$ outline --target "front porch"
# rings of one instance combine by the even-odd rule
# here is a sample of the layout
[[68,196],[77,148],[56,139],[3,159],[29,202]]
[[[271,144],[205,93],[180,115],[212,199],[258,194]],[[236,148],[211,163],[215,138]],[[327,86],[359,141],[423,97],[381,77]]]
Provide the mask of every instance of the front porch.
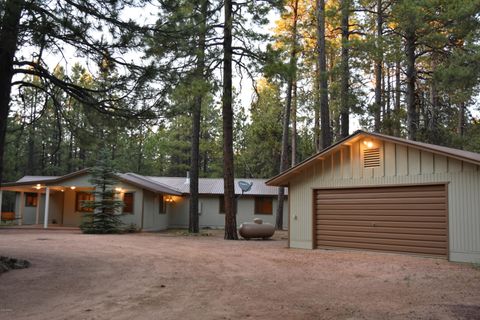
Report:
[[87,195],[93,188],[89,186],[61,185],[46,186],[39,183],[35,185],[27,185],[11,187],[6,186],[0,189],[0,209],[2,206],[4,191],[15,192],[15,206],[13,211],[5,212],[1,213],[1,222],[2,227],[10,228],[15,227],[23,227],[35,229],[41,228],[45,229],[50,228],[71,228],[78,229],[81,223],[83,214],[79,208],[78,204],[80,200],[85,200],[81,195]]

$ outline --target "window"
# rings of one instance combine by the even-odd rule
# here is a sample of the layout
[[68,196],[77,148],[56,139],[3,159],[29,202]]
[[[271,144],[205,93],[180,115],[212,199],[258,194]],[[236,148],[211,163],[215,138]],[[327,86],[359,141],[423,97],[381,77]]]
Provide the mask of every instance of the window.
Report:
[[124,193],[123,199],[124,205],[123,209],[123,213],[126,213],[133,214],[134,200],[134,193],[130,192],[128,193]]
[[38,203],[38,198],[36,193],[26,193],[25,196],[25,206],[30,207],[36,207]]
[[224,196],[219,196],[219,212],[220,214],[224,214],[225,212],[225,200]]
[[92,193],[88,192],[77,192],[76,195],[76,211],[79,212],[92,212],[93,210],[93,208],[88,208],[84,207],[84,202],[87,201],[93,201],[94,199],[94,197]]
[[160,194],[159,197],[159,214],[165,214],[166,212],[166,203],[163,195]]
[[273,198],[271,197],[255,197],[255,214],[261,214],[272,215],[273,213]]

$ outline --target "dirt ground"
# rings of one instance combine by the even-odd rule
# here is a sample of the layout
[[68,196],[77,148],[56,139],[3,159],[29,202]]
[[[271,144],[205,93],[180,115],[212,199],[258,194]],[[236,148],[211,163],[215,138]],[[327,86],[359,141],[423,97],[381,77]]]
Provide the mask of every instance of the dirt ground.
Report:
[[210,236],[185,236],[180,232],[115,235],[84,235],[74,231],[0,230],[0,254],[28,260],[33,264],[29,269],[13,270],[0,275],[0,319],[279,319],[480,319],[480,270],[469,264],[452,263],[444,260],[403,255],[353,251],[336,251],[287,249],[286,233],[278,234],[273,241],[224,241],[221,232],[212,231]]

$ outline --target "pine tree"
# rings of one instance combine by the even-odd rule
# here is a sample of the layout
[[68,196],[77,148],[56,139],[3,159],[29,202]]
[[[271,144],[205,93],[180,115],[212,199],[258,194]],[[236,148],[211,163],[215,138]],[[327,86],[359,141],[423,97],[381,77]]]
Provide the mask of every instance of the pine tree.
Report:
[[96,166],[92,168],[90,172],[92,176],[90,182],[95,186],[95,190],[91,192],[95,199],[83,202],[82,206],[93,211],[84,215],[85,220],[80,227],[83,233],[98,234],[105,234],[118,233],[122,231],[122,223],[118,215],[119,210],[124,206],[123,201],[119,200],[115,187],[117,183],[115,172],[110,161],[110,154],[105,148],[101,152]]

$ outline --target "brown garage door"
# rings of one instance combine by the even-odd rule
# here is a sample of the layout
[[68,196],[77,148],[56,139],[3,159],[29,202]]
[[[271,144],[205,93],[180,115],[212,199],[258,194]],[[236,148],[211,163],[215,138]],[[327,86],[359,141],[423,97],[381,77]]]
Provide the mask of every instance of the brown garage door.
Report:
[[428,254],[440,256],[447,256],[448,252],[447,215],[447,198],[445,185],[418,186],[317,190],[315,194],[314,206],[316,210],[316,246],[321,247],[337,247]]

